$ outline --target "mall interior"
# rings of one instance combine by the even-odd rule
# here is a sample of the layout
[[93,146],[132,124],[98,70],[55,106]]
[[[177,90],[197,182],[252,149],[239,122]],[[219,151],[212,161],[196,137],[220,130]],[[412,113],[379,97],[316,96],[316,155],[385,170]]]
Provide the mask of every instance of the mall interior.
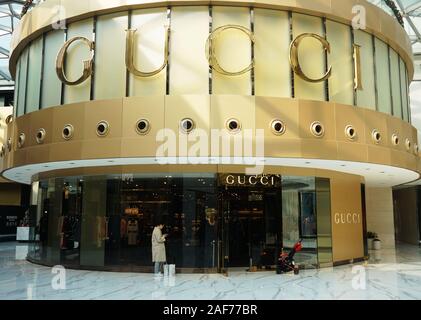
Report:
[[[370,264],[381,252],[386,261],[392,254],[417,264],[415,284],[421,282],[421,156],[419,148],[421,133],[421,0],[368,1],[292,0],[283,1],[195,0],[162,1],[148,0],[89,0],[77,2],[70,0],[0,1],[0,106],[0,207],[0,248],[15,248],[26,268],[44,270],[59,265],[79,273],[88,270],[97,274],[134,273],[144,277],[153,272],[151,238],[155,225],[164,223],[167,263],[176,265],[177,274],[188,277],[228,275],[232,272],[272,272],[280,253],[290,251],[299,239],[304,249],[295,258],[302,272],[343,272],[355,264]],[[409,297],[421,298],[420,290]]]

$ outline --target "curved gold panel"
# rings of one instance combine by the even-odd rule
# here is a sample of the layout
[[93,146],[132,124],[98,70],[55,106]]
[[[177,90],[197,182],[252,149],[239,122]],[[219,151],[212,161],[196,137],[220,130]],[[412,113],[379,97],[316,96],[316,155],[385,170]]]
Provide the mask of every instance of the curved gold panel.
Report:
[[[237,119],[241,126],[241,130],[250,130],[254,133],[259,129],[264,130],[264,158],[293,158],[348,161],[397,167],[419,172],[420,159],[415,146],[418,145],[416,129],[409,124],[395,117],[371,110],[336,103],[284,98],[216,95],[174,95],[170,96],[136,97],[71,104],[46,109],[19,117],[12,123],[8,125],[8,133],[12,140],[12,150],[3,157],[4,170],[24,165],[59,161],[119,158],[156,158],[158,148],[163,144],[156,138],[161,129],[172,130],[178,139],[180,122],[186,118],[193,119],[195,126],[194,131],[199,129],[211,138],[211,129],[225,129],[228,119]],[[150,128],[147,134],[139,135],[135,126],[140,119],[148,119]],[[282,121],[287,129],[282,135],[274,134],[271,125],[275,119]],[[109,133],[103,137],[97,134],[97,124],[105,120],[109,126]],[[322,124],[324,132],[323,136],[317,137],[309,130],[315,122]],[[67,140],[62,137],[63,128],[69,124],[73,126],[74,132],[72,138]],[[40,128],[45,129],[46,135],[42,144],[37,143],[36,136]],[[18,136],[25,133],[26,141],[22,148],[17,148]],[[373,131],[378,131],[382,138],[376,143],[372,137]],[[392,140],[392,135],[398,135],[402,143],[395,145]],[[351,126],[354,131],[353,139],[348,139],[347,130]],[[209,157],[214,156],[210,147],[206,153],[199,156]],[[177,148],[176,156],[185,156],[185,153]],[[405,143],[406,139],[411,142],[411,149],[407,150]],[[256,142],[256,136],[252,136],[253,146]],[[189,145],[193,145],[196,141],[188,141]]]
[[409,70],[409,79],[413,78],[414,70],[412,59],[412,49],[410,40],[405,31],[392,17],[382,10],[364,0],[335,1],[327,0],[308,1],[296,0],[286,0],[281,2],[274,0],[254,0],[251,4],[249,1],[211,0],[169,0],[165,1],[153,0],[113,0],[101,1],[87,0],[83,1],[63,0],[50,0],[41,4],[25,15],[17,29],[15,30],[11,48],[10,70],[12,75],[15,75],[17,58],[28,43],[47,31],[53,28],[54,22],[58,20],[57,8],[59,5],[65,7],[65,21],[69,23],[97,15],[143,8],[151,8],[173,6],[185,6],[204,5],[248,7],[263,8],[283,10],[290,10],[294,12],[308,14],[321,17],[326,17],[332,20],[350,25],[354,17],[352,8],[357,5],[363,5],[366,10],[367,18],[367,26],[366,31],[375,35],[387,43],[403,57]]

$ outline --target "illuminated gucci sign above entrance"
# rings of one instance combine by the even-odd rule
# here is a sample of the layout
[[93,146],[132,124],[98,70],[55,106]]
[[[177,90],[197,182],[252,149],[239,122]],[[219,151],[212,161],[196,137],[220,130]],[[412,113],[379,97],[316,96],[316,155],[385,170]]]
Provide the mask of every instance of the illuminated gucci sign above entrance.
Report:
[[221,175],[220,180],[222,184],[227,186],[244,187],[248,186],[249,187],[257,186],[270,187],[281,186],[281,180],[280,176],[276,175],[254,175],[250,176],[242,175],[230,174],[228,175]]
[[[254,33],[250,30],[242,26],[236,25],[225,25],[214,30],[209,36],[206,42],[206,48],[205,52],[210,66],[214,71],[227,76],[239,76],[252,70],[255,66],[254,58],[252,58],[250,64],[239,70],[227,70],[221,66],[217,56],[218,56],[216,45],[221,35],[226,32],[238,32],[248,37],[250,41],[253,45],[260,40],[255,39]],[[290,44],[289,55],[290,64],[295,74],[305,81],[313,83],[322,82],[328,79],[333,73],[331,65],[326,72],[319,77],[315,78],[308,76],[301,66],[299,56],[299,51],[301,43],[307,39],[312,39],[321,43],[321,49],[329,54],[331,49],[330,43],[324,38],[316,34],[310,33],[303,33],[295,38]],[[56,69],[57,75],[62,82],[70,86],[77,85],[85,81],[93,74],[94,70],[93,57],[89,60],[83,62],[83,73],[77,80],[69,80],[65,74],[64,68],[66,57],[66,53],[71,44],[77,42],[85,43],[90,49],[93,55],[95,50],[95,43],[83,37],[74,37],[67,41],[62,47],[57,57],[56,64]],[[135,39],[136,29],[130,29],[126,31],[126,46],[125,61],[128,71],[135,76],[140,77],[150,77],[158,74],[168,65],[169,52],[170,28],[166,26],[164,53],[164,57],[161,66],[154,70],[146,72],[138,70],[134,64],[135,50]],[[354,67],[355,71],[354,88],[362,91],[361,78],[360,46],[354,46]]]

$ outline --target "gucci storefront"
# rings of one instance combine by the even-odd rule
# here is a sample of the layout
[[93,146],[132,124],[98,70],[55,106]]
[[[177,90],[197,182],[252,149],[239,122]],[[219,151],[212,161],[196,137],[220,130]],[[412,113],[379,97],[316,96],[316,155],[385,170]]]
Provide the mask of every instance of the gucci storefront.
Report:
[[248,176],[239,174],[181,173],[165,174],[144,173],[140,174],[72,177],[41,180],[36,192],[38,205],[33,207],[35,235],[28,258],[34,262],[50,265],[60,264],[71,267],[94,268],[109,270],[151,271],[151,236],[155,222],[163,222],[168,236],[166,245],[168,262],[175,263],[177,267],[184,271],[214,272],[234,267],[244,267],[267,268],[275,265],[275,257],[282,248],[290,249],[298,239],[303,239],[304,251],[297,258],[302,267],[312,267],[332,263],[332,241],[330,215],[330,179],[322,178],[272,175]]
[[[289,250],[297,240],[303,239],[303,250],[296,258],[302,267],[321,267],[355,262],[367,257],[366,230],[378,232],[385,247],[394,245],[392,187],[418,180],[421,170],[417,131],[411,124],[408,91],[414,72],[411,43],[404,29],[389,15],[364,0],[333,1],[329,0],[275,1],[191,0],[163,1],[149,0],[45,0],[26,14],[14,32],[11,51],[10,72],[16,82],[14,114],[9,117],[0,140],[0,173],[7,179],[32,186],[31,224],[35,236],[27,259],[35,263],[101,270],[152,271],[151,234],[155,223],[163,221],[167,235],[167,260],[185,272],[223,272],[232,267],[257,269],[272,266],[280,250]],[[57,5],[65,10],[57,17]]]

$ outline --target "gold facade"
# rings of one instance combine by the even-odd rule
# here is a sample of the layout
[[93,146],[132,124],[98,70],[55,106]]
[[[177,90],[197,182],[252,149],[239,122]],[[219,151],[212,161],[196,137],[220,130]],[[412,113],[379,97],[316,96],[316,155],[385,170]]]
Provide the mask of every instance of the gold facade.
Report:
[[[27,14],[15,35],[10,68],[16,79],[16,118],[7,127],[7,138],[11,138],[11,150],[4,153],[2,159],[5,172],[21,166],[109,159],[142,159],[154,158],[160,143],[156,138],[160,129],[171,130],[179,134],[181,121],[188,118],[210,138],[212,129],[226,129],[228,120],[236,118],[242,130],[264,130],[265,158],[340,161],[401,168],[417,173],[421,171],[416,128],[410,126],[407,93],[413,70],[409,40],[402,29],[389,16],[368,4],[368,28],[364,31],[351,29],[351,2],[320,0],[315,2],[258,0],[253,2],[253,9],[249,3],[226,1],[168,1],[169,8],[153,1],[63,1],[69,20],[67,39],[63,30],[48,30],[46,20],[56,1],[47,1]],[[328,170],[265,166],[265,173],[274,174],[322,177],[330,179],[332,239],[323,241],[332,241],[334,263],[363,257],[362,209],[360,188],[365,177]],[[92,175],[143,172],[193,172],[244,173],[244,166],[220,165],[115,165],[110,162],[109,166],[57,169],[33,175],[32,180],[79,175]],[[271,125],[275,119],[284,124],[283,134],[274,134]],[[139,120],[146,120],[151,127],[141,135],[136,127]],[[101,137],[95,128],[102,122],[109,126],[107,134]],[[316,136],[311,127],[317,122],[323,129],[323,135]],[[76,37],[83,37],[88,45],[76,40],[66,48],[62,46]],[[63,130],[66,126],[73,129],[71,137],[63,138]],[[26,140],[19,148],[18,137],[24,133]],[[177,149],[176,157],[186,156],[186,150]],[[211,157],[214,153],[210,150],[197,156]],[[36,140],[41,128],[44,134],[42,142]],[[399,137],[400,143],[393,144],[393,135]],[[40,65],[32,65],[31,61],[41,61]],[[57,58],[60,48],[66,49]]]

